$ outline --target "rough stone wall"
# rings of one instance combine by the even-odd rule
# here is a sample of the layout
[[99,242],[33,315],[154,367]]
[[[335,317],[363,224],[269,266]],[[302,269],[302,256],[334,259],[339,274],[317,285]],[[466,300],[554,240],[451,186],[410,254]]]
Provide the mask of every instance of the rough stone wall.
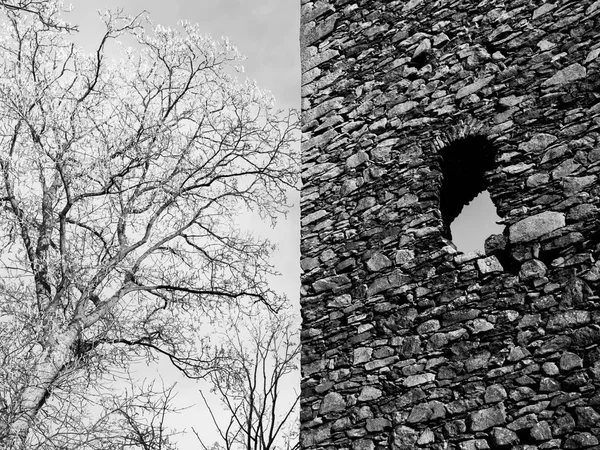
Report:
[[[579,448],[600,449],[600,111],[600,0],[553,1],[525,0],[340,0],[318,1],[302,0],[303,127],[302,254],[302,345],[301,446],[305,449],[522,449]],[[459,210],[482,188],[487,188],[505,227],[503,234],[489,237],[485,255],[458,253],[447,233],[452,210]],[[477,162],[478,151],[492,154],[491,166]]]

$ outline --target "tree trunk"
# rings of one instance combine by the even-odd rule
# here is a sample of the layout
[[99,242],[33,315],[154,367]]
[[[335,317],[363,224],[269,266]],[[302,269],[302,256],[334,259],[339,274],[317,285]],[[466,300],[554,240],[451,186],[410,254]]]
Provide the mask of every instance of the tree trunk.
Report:
[[23,387],[17,410],[17,417],[9,426],[9,442],[12,443],[11,449],[20,450],[25,450],[26,441],[33,421],[45,402],[53,384],[73,355],[73,345],[77,340],[79,332],[77,325],[70,325],[67,329],[50,340],[51,344],[41,356],[32,374],[27,380],[27,385]]

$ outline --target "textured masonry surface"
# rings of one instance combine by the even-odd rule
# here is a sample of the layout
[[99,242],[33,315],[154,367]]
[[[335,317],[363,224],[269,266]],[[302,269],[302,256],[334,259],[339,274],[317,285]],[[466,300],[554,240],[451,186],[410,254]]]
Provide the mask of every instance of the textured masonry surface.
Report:
[[[600,0],[555,1],[517,0],[346,0],[302,1],[302,114],[303,120],[302,261],[302,345],[301,446],[305,449],[577,449],[600,449],[600,81]],[[486,241],[486,254],[461,254],[451,242],[447,223],[481,188],[487,188],[506,229]],[[489,164],[477,160],[484,150],[494,156]]]

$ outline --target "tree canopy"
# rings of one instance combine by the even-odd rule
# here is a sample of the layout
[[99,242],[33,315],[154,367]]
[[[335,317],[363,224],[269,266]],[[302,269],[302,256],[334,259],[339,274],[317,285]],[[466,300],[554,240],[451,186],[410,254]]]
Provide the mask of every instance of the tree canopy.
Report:
[[[145,17],[129,18],[110,11],[101,16],[107,29],[94,54],[87,54],[73,44],[60,19],[57,1],[40,16],[25,9],[13,8],[8,0],[0,3],[0,196],[3,205],[0,221],[0,445],[10,448],[105,448],[72,429],[83,425],[74,418],[86,412],[86,396],[116,367],[126,367],[132,356],[163,354],[190,376],[200,376],[219,356],[205,353],[194,337],[202,323],[258,301],[277,311],[284,299],[269,287],[268,277],[276,272],[268,259],[274,245],[243,228],[243,213],[251,210],[272,223],[287,210],[286,192],[297,184],[297,157],[293,148],[299,127],[295,111],[276,111],[272,95],[235,74],[241,55],[225,38],[219,43],[201,33],[197,26],[185,22],[177,29],[151,26]],[[107,57],[107,46],[126,35],[136,40],[135,49],[123,49],[117,59]]]

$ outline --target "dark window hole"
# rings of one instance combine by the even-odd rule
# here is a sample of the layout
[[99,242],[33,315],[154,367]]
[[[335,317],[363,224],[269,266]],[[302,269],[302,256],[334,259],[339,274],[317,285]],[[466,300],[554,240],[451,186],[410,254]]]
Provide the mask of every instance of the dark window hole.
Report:
[[467,252],[475,250],[483,250],[485,239],[492,234],[501,233],[502,227],[495,223],[499,220],[494,206],[487,191],[487,181],[484,174],[493,168],[495,151],[491,143],[483,136],[473,136],[465,138],[458,139],[442,149],[440,153],[441,159],[442,184],[440,194],[440,209],[444,226],[444,235],[447,239],[452,240],[460,251]]

